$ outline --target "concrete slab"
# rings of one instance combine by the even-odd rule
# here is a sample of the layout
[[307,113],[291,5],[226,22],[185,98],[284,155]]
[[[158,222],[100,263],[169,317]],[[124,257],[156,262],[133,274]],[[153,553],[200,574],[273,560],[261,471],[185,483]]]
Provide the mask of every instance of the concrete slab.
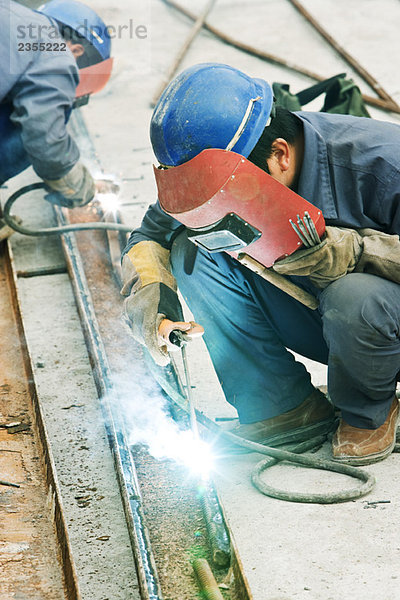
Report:
[[63,499],[65,514],[80,585],[82,598],[95,600],[135,600],[139,598],[135,567],[112,458],[103,422],[103,418],[95,386],[79,319],[68,276],[64,274],[20,279],[18,284],[28,345],[34,364],[34,373],[45,422],[53,453]]
[[[250,485],[249,471],[259,457],[251,455],[237,458],[222,466],[216,479],[227,517],[255,600],[336,600],[350,597],[354,600],[391,600],[400,596],[396,570],[399,563],[399,546],[397,537],[399,479],[396,472],[397,456],[392,456],[383,463],[368,468],[377,475],[378,484],[374,492],[365,500],[333,506],[297,505],[264,497]],[[87,0],[110,24],[127,23],[137,11],[148,20],[149,45],[135,55],[130,38],[122,35],[114,40],[113,49],[116,66],[110,85],[82,109],[104,171],[117,173],[123,183],[121,199],[124,219],[134,227],[139,224],[147,206],[156,198],[151,165],[153,158],[148,135],[148,127],[151,115],[150,100],[190,29],[191,23],[158,0],[148,0],[146,6],[139,0],[121,0],[115,7],[103,0]],[[355,79],[365,94],[373,92],[322,40],[288,3],[276,0],[254,0],[244,3],[238,0],[219,0],[210,18],[210,22],[237,37],[327,77],[345,71]],[[345,3],[334,0],[303,0],[305,5],[338,40],[350,52],[400,101],[400,82],[398,74],[399,40],[397,26],[400,19],[400,4],[395,0],[349,0]],[[196,62],[219,61],[234,65],[255,76],[288,83],[296,91],[312,84],[308,78],[250,56],[220,42],[208,33],[201,32],[182,63],[180,70]],[[191,362],[197,402],[211,416],[232,414],[232,409],[226,404],[204,347],[200,343],[191,347]],[[341,484],[344,479],[289,467],[275,467],[268,476],[281,484],[286,481],[298,489],[301,485],[326,489]],[[318,365],[307,363],[317,385],[326,381],[326,370]],[[372,117],[400,123],[399,116],[371,108]],[[190,0],[181,0],[185,6],[200,13],[205,1],[195,7]],[[321,103],[317,100],[309,108],[318,109]],[[373,505],[366,503],[378,500],[386,503]]]
[[[54,269],[65,269],[65,262],[58,236],[48,237],[28,237],[15,234],[11,238],[16,272],[24,273],[17,282],[28,347],[31,354],[39,401],[53,454],[61,491],[68,530],[82,597],[89,600],[138,600],[139,594],[135,566],[112,457],[104,426],[102,410],[98,398],[81,326],[67,273],[51,274]],[[21,216],[27,227],[49,227],[55,225],[52,207],[43,199],[43,195],[39,192],[20,199],[13,212]],[[2,199],[20,187],[38,179],[30,169],[7,183],[7,189],[2,191]],[[38,275],[43,268],[49,271],[48,275]]]
[[[400,558],[395,525],[398,519],[397,492],[400,483],[396,474],[397,457],[393,456],[383,463],[370,468],[378,478],[377,489],[366,499],[334,506],[296,505],[264,497],[252,487],[249,476],[251,468],[260,458],[251,454],[222,465],[216,480],[226,514],[255,600],[332,599],[344,598],[388,600],[399,596],[396,566]],[[150,166],[152,158],[148,136],[148,126],[151,114],[150,99],[189,30],[191,24],[161,2],[154,0],[151,4],[151,71],[140,79],[135,73],[135,65],[126,60],[129,48],[125,40],[115,40],[114,49],[117,64],[124,61],[124,76],[118,74],[107,93],[94,99],[84,114],[104,168],[118,171],[124,183],[122,198],[124,220],[135,225],[139,223],[145,208],[155,197],[155,187]],[[210,17],[210,22],[246,42],[254,44],[327,77],[345,70],[359,84],[363,92],[372,95],[372,91],[312,29],[289,3],[276,0],[244,2],[232,0],[219,0]],[[399,57],[399,39],[396,29],[400,16],[400,5],[394,0],[377,1],[351,0],[339,6],[335,1],[304,0],[305,6],[375,77],[399,101],[400,82],[393,65],[394,57]],[[212,36],[203,32],[197,38],[181,65],[182,69],[196,62],[222,61],[269,80],[289,83],[294,91],[311,84],[307,78],[249,56],[221,43]],[[225,401],[201,341],[188,348],[197,405],[211,416],[233,416],[234,412]],[[305,486],[318,490],[353,484],[336,475],[315,473],[288,466],[274,468],[267,476],[280,485],[286,480],[295,490]],[[305,360],[316,385],[326,384],[326,367]],[[376,118],[400,122],[399,117],[371,108],[371,114]],[[124,1],[118,4],[119,14],[127,17],[135,3]],[[183,0],[185,7],[200,12],[202,7]],[[391,503],[370,505],[366,502],[385,499]],[[322,101],[316,101],[309,107],[317,111]],[[115,131],[118,131],[118,153],[115,148]],[[100,117],[106,112],[110,115],[108,122]],[[103,2],[94,2],[99,9],[104,7]]]

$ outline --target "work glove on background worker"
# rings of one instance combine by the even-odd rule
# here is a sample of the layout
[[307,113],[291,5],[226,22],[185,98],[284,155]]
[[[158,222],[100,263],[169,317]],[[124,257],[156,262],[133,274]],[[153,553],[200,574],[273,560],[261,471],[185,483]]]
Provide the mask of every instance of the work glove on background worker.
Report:
[[88,169],[82,163],[77,162],[68,173],[61,178],[53,180],[43,180],[47,187],[56,194],[50,195],[47,199],[51,202],[69,208],[73,208],[86,205],[93,199],[96,192],[96,184]]
[[312,283],[323,290],[332,282],[349,273],[356,272],[365,272],[385,278],[400,284],[400,243],[398,235],[390,235],[371,229],[352,229],[327,226],[325,237],[321,243],[310,248],[298,250],[293,254],[276,262],[273,266],[274,270],[283,275],[289,275],[308,276]]
[[171,331],[178,329],[185,332],[189,339],[203,334],[203,328],[192,322],[185,322],[181,305],[177,293],[177,284],[170,270],[169,263],[170,252],[154,241],[142,241],[137,244],[123,257],[122,268],[123,286],[120,293],[127,297],[124,303],[124,316],[131,329],[133,337],[147,348],[154,361],[161,366],[166,366],[169,362],[168,352],[179,349],[170,342]]

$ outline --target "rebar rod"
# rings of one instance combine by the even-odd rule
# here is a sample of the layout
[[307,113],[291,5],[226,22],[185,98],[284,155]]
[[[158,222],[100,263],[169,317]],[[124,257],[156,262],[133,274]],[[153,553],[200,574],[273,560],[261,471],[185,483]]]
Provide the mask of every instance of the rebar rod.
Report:
[[193,568],[195,572],[198,579],[200,588],[202,593],[202,597],[206,600],[224,600],[224,599],[209,565],[206,559],[199,558],[193,561]]
[[202,28],[206,19],[217,0],[209,0],[204,10],[197,18],[190,32],[176,56],[163,80],[155,93],[151,102],[151,106],[154,107],[157,103],[162,93],[175,74],[178,68],[192,43]]
[[288,0],[292,5],[328,43],[365,81],[377,93],[379,97],[391,104],[398,109],[400,108],[398,104],[393,99],[383,88],[375,78],[348,52],[340,45],[304,7],[298,0]]
[[[222,41],[246,53],[268,62],[282,66],[290,70],[298,73],[316,81],[324,81],[326,78],[310,70],[304,68],[294,63],[276,55],[262,50],[253,46],[240,41],[217,28],[205,21],[203,27]],[[400,114],[400,107],[393,103],[381,98],[377,98],[362,93],[362,97],[365,102],[380,109]],[[166,4],[170,6],[192,20],[196,20],[197,16],[189,10],[173,0],[161,0]]]

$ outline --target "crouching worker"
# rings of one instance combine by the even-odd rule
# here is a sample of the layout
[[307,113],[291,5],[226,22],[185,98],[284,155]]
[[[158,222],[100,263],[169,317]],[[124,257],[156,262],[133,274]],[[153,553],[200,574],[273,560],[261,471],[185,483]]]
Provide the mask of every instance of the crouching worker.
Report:
[[51,199],[70,208],[87,204],[94,196],[97,188],[104,190],[104,182],[95,182],[88,170],[80,161],[78,148],[66,127],[72,108],[87,102],[90,95],[102,89],[110,77],[112,65],[110,38],[105,24],[93,10],[80,2],[63,0],[52,0],[34,11],[12,1],[0,2],[0,17],[2,24],[2,34],[0,38],[1,67],[0,94],[0,185],[32,165],[39,178],[43,179],[50,191],[59,192]]
[[[204,338],[226,398],[238,411],[239,421],[235,433],[249,439],[270,444],[303,439],[331,428],[334,406],[313,386],[307,369],[287,349],[328,366],[328,392],[333,405],[342,413],[332,444],[333,459],[357,466],[387,458],[394,446],[399,409],[395,391],[400,369],[400,126],[365,118],[315,112],[290,112],[275,106],[270,85],[223,64],[200,64],[181,73],[163,93],[151,120],[151,141],[160,166],[155,170],[160,200],[148,208],[141,226],[132,233],[123,257],[125,313],[136,339],[147,345],[156,363],[166,364],[168,339],[160,337],[159,326],[165,318],[172,328],[192,330],[192,325],[184,322],[177,294],[177,284],[197,321],[205,328]],[[316,311],[304,305],[241,263],[239,252],[245,252],[319,299]],[[299,213],[301,226],[307,213],[314,223],[312,243],[307,244],[308,232],[300,239],[290,223]]]

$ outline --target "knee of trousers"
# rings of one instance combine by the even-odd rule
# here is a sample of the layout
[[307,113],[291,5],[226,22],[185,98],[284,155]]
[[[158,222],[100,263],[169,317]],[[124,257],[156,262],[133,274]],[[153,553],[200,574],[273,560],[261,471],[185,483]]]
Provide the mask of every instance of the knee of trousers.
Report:
[[372,350],[378,346],[396,344],[400,344],[399,332],[400,320],[400,286],[394,283],[373,275],[361,273],[352,273],[332,283],[320,295],[320,309],[322,316],[324,333],[328,346],[332,347],[334,340],[343,341],[343,353],[351,352],[356,347],[361,345]]

